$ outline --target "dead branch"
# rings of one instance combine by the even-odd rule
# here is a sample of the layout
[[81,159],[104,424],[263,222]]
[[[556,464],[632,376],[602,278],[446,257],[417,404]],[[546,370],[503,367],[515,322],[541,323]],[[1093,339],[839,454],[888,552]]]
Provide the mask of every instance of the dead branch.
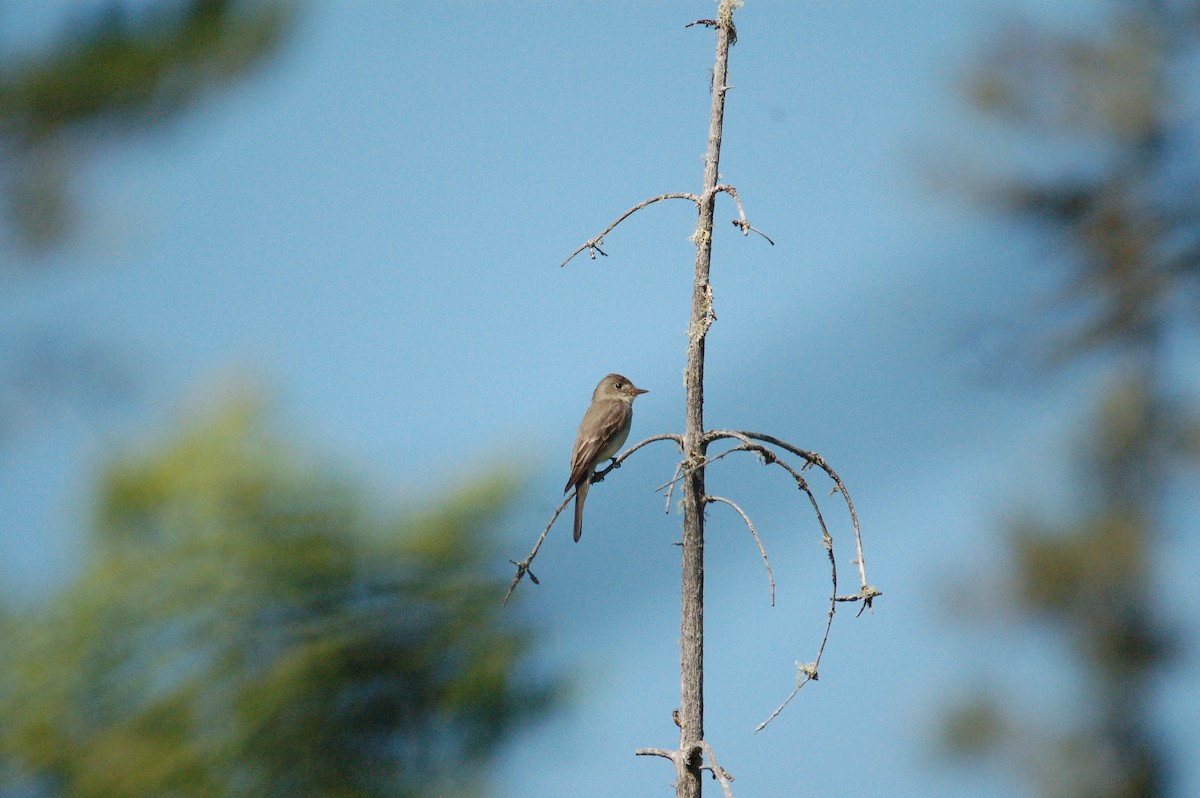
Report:
[[734,777],[722,768],[717,761],[711,746],[706,740],[701,740],[700,744],[708,755],[710,766],[704,769],[710,770],[713,776],[721,785],[725,798],[733,798],[730,782],[734,780]]
[[728,193],[734,200],[738,210],[739,218],[731,221],[736,226],[740,228],[745,236],[751,231],[756,232],[766,240],[770,245],[774,246],[775,242],[768,236],[760,230],[750,225],[747,220],[743,206],[739,196],[734,186],[722,184],[713,188],[713,193],[722,192]]
[[[524,576],[528,574],[533,584],[540,584],[530,570],[530,566],[554,523],[577,492],[573,490],[566,495],[549,520],[528,556],[520,562],[509,560],[516,568],[516,572],[501,604],[505,605]],[[663,440],[674,440],[681,449],[684,441],[680,435],[667,433],[649,437],[628,448],[603,469],[594,473],[590,479],[591,483],[603,481],[604,477],[615,468],[619,468],[623,461],[643,447],[651,443]]]
[[775,242],[762,231],[749,224],[743,219],[733,219],[732,223],[742,229],[744,235],[747,235],[751,231],[756,233],[763,237],[770,245],[774,246]]
[[776,465],[786,470],[792,476],[798,487],[808,498],[816,516],[822,535],[822,542],[830,562],[832,589],[825,627],[815,660],[810,666],[798,666],[808,677],[798,682],[796,688],[770,716],[754,730],[759,731],[775,718],[807,682],[817,680],[819,665],[828,642],[839,599],[837,593],[838,581],[836,559],[834,555],[833,541],[815,496],[800,473],[783,459],[763,446],[750,440],[738,431],[730,431],[730,437],[745,441],[724,454],[740,451],[750,451],[762,454],[765,465]]
[[706,439],[710,441],[731,437],[741,440],[748,438],[758,440],[783,449],[804,458],[808,465],[815,466],[824,471],[834,483],[837,492],[840,493],[851,517],[856,546],[857,559],[856,564],[859,570],[862,592],[861,596],[870,609],[870,599],[882,593],[871,587],[867,581],[859,521],[853,502],[841,478],[819,454],[803,450],[773,436],[749,431],[717,430],[706,433]]
[[645,200],[626,211],[598,235],[589,240],[579,247],[559,265],[561,269],[581,252],[588,249],[591,259],[595,259],[595,253],[599,251],[600,255],[608,256],[598,248],[604,237],[623,221],[634,213],[651,204],[669,199],[686,199],[691,201],[695,204],[699,204],[701,198],[694,194],[685,192],[673,192],[664,194]]
[[810,681],[815,681],[819,678],[816,664],[802,664],[797,661],[797,685],[790,695],[772,712],[770,716],[755,728],[756,733],[766,727],[771,721],[777,717],[805,684]]
[[508,590],[505,595],[502,603],[505,607],[510,597],[525,574],[528,573],[534,584],[540,584],[530,570],[530,566],[547,536],[550,529],[559,515],[575,495],[575,491],[573,489],[562,501],[543,530],[528,556],[524,560],[517,562],[508,560],[516,566],[516,572]]
[[[681,460],[677,465],[673,475],[673,479],[668,483],[662,487],[668,487],[665,503],[665,513],[669,515],[672,495],[674,486],[678,481],[685,462]],[[661,487],[655,490],[661,490]]]
[[[858,561],[862,585],[858,595],[838,595],[838,577],[832,537],[815,496],[800,471],[811,466],[818,466],[834,481],[836,490],[847,504],[854,526],[856,542],[861,552],[861,539],[858,528],[857,516],[847,490],[839,477],[820,455],[800,449],[773,436],[738,430],[715,430],[704,434],[707,442],[730,438],[739,441],[738,445],[689,468],[684,468],[675,479],[659,488],[669,487],[692,471],[706,470],[712,463],[735,452],[746,451],[758,454],[765,465],[776,465],[787,471],[810,502],[821,530],[822,542],[830,562],[832,589],[826,623],[815,661],[809,666],[798,666],[805,678],[799,680],[795,689],[767,719],[756,728],[758,732],[775,718],[806,683],[817,679],[818,668],[830,635],[837,603],[863,601],[859,614],[870,606],[876,596],[882,595],[880,591],[867,583],[861,556]],[[798,470],[768,447],[768,443],[805,459],[805,465]],[[744,519],[749,526],[749,519],[742,513]]]
[[[701,740],[697,747],[708,755],[709,765],[699,767],[700,771],[709,771],[713,777],[719,782],[726,798],[733,798],[730,782],[735,781],[734,776],[720,766],[710,745],[705,740]],[[675,765],[678,773],[683,757],[680,751],[649,747],[634,749],[635,756],[655,756],[667,759]]]
[[707,503],[722,503],[731,507],[739,514],[749,530],[758,546],[765,565],[770,587],[770,595],[771,605],[775,606],[775,584],[770,563],[759,535],[749,517],[739,505],[724,497],[709,495],[705,497]]
[[702,195],[698,195],[687,192],[671,192],[647,199],[627,210],[603,231],[577,248],[560,264],[560,268],[564,267],[576,256],[586,249],[593,260],[597,253],[607,258],[607,253],[600,249],[600,245],[606,235],[632,214],[652,204],[670,199],[687,199],[700,207],[714,195],[721,192],[728,193],[734,200],[738,210],[739,218],[732,221],[734,225],[739,227],[745,236],[752,231],[759,234],[773,246],[775,242],[763,232],[748,223],[741,200],[734,186],[722,184],[713,187]]

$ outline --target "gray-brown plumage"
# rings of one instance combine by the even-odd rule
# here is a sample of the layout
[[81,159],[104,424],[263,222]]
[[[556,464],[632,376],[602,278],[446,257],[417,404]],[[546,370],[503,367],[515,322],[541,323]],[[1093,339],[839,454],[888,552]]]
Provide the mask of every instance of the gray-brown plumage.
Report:
[[635,397],[648,391],[635,387],[630,380],[618,374],[609,374],[602,379],[593,393],[592,401],[581,422],[572,454],[570,477],[564,490],[576,489],[574,521],[574,539],[577,543],[581,537],[583,510],[591,479],[597,465],[615,456],[629,435],[632,419],[632,404]]

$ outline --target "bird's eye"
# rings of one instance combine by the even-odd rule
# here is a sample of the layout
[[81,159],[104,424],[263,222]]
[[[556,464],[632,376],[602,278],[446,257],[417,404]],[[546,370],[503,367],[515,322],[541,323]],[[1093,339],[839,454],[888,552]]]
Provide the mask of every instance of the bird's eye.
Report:
[[618,389],[622,388],[622,384],[619,380],[614,383],[614,387]]

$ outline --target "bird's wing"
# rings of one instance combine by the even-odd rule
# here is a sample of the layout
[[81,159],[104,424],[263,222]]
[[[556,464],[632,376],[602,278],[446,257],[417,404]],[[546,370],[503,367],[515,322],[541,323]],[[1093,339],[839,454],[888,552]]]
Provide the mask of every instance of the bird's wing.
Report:
[[609,401],[595,402],[589,406],[581,423],[571,458],[571,474],[564,491],[568,490],[586,476],[608,444],[627,424],[632,411],[629,403],[617,399]]

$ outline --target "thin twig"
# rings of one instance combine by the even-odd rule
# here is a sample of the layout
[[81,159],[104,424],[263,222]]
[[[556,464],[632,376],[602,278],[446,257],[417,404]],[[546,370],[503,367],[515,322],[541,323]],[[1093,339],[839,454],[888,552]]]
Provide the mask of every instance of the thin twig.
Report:
[[[676,466],[672,480],[665,486],[668,487],[665,504],[665,513],[668,514],[670,513],[671,500],[674,487],[678,480],[684,465],[682,459]],[[656,492],[662,488],[660,487]]]
[[665,758],[673,762],[677,761],[678,752],[657,748],[639,748],[634,751],[636,756],[656,756]]
[[[769,454],[771,458],[767,464],[777,465],[788,471],[795,481],[798,487],[808,498],[818,521],[822,536],[822,542],[830,562],[832,589],[826,623],[816,657],[812,665],[798,666],[799,671],[805,678],[799,679],[794,690],[770,716],[756,727],[755,732],[760,731],[775,718],[808,681],[817,681],[819,666],[830,635],[838,601],[838,580],[836,558],[834,554],[833,540],[815,496],[800,473],[777,454],[747,439],[750,434],[737,431],[730,431],[729,436],[744,441],[737,449]],[[811,459],[806,453],[800,452],[810,463]]]
[[766,234],[749,224],[747,220],[743,206],[735,187],[731,185],[722,184],[715,186],[712,190],[713,193],[724,192],[729,194],[734,200],[738,210],[739,218],[731,221],[734,225],[739,227],[742,231],[744,236],[752,231],[757,233],[774,246],[775,242]]
[[[703,463],[694,468],[705,468],[716,461],[736,452],[747,451],[753,451],[760,454],[765,464],[771,464],[776,457],[774,453],[762,446],[747,440],[745,444],[736,446],[715,456],[706,458]],[[669,487],[684,478],[686,474],[677,471],[675,476],[671,482],[664,483],[656,488],[657,492]],[[728,434],[721,437],[736,437],[734,434]]]
[[772,712],[770,716],[756,727],[755,732],[760,731],[779,715],[807,682],[817,680],[817,671],[815,665],[802,665],[796,662],[797,672],[797,685],[790,695]]
[[[516,572],[503,600],[504,606],[524,576],[528,573],[532,582],[539,583],[530,570],[530,566],[556,520],[578,491],[572,490],[567,494],[550,519],[527,557],[519,562],[510,559],[510,563],[516,566]],[[641,441],[629,448],[602,470],[594,473],[590,481],[593,483],[601,481],[612,469],[620,467],[621,463],[636,451],[651,443],[663,440],[674,440],[682,450],[682,436],[668,433],[650,437]]]
[[700,744],[708,755],[710,765],[709,769],[715,778],[720,784],[726,798],[733,798],[730,782],[734,780],[734,777],[722,768],[717,761],[712,748],[707,741],[701,739]]
[[770,245],[774,246],[775,242],[766,233],[751,225],[743,219],[735,219],[730,221],[743,231],[743,235],[747,235],[751,231],[756,233],[763,237]]
[[[818,501],[801,473],[775,452],[755,440],[772,444],[804,458],[806,467],[816,465],[826,471],[838,486],[842,481],[819,455],[799,449],[772,436],[737,430],[719,430],[707,432],[704,438],[708,441],[730,438],[740,441],[738,445],[695,466],[691,470],[705,468],[716,460],[738,451],[747,451],[759,454],[766,465],[777,465],[786,470],[809,500],[821,530],[822,542],[830,561],[832,589],[826,623],[815,661],[811,665],[801,667],[800,671],[806,677],[798,682],[796,688],[772,714],[755,729],[757,733],[775,718],[806,683],[817,679],[819,665],[828,642],[838,602],[862,600],[866,609],[874,597],[881,594],[877,589],[865,583],[865,573],[860,569],[863,580],[862,590],[858,596],[839,596],[836,558],[834,553],[832,536],[824,519]],[[857,534],[857,518],[851,505],[851,514]],[[842,497],[849,503],[848,491]]]
[[550,529],[559,515],[575,495],[576,491],[572,490],[563,500],[551,517],[528,556],[521,562],[509,561],[516,565],[517,569],[509,588],[505,595],[502,603],[505,607],[511,595],[526,573],[530,573],[531,579],[538,584],[529,569],[532,562],[546,538]]
[[836,491],[841,494],[850,514],[855,538],[858,568],[864,599],[870,608],[870,599],[882,593],[869,585],[865,571],[865,563],[859,522],[855,508],[848,491],[840,477],[819,454],[802,450],[776,437],[760,433],[745,431],[717,430],[706,433],[706,442],[732,436],[739,439],[751,438],[776,446],[806,459],[810,465],[814,465],[823,470],[835,484]]
[[563,267],[577,255],[587,249],[591,257],[595,259],[595,251],[602,255],[606,254],[599,250],[599,245],[607,234],[632,214],[651,204],[669,199],[686,199],[691,201],[695,204],[699,204],[700,199],[697,195],[686,192],[675,192],[664,194],[645,200],[626,211],[620,216],[602,232],[579,247],[559,265]]
[[595,472],[591,479],[591,483],[601,482],[610,471],[620,467],[624,460],[641,448],[651,443],[663,440],[674,440],[682,452],[683,440],[681,435],[670,433],[666,433],[647,438],[630,447],[618,457],[613,459],[605,468]]
[[729,499],[719,496],[709,495],[705,497],[707,503],[717,502],[726,504],[732,508],[739,514],[749,530],[758,546],[765,565],[770,587],[771,606],[775,606],[775,584],[769,559],[759,535],[749,517],[739,505]]

